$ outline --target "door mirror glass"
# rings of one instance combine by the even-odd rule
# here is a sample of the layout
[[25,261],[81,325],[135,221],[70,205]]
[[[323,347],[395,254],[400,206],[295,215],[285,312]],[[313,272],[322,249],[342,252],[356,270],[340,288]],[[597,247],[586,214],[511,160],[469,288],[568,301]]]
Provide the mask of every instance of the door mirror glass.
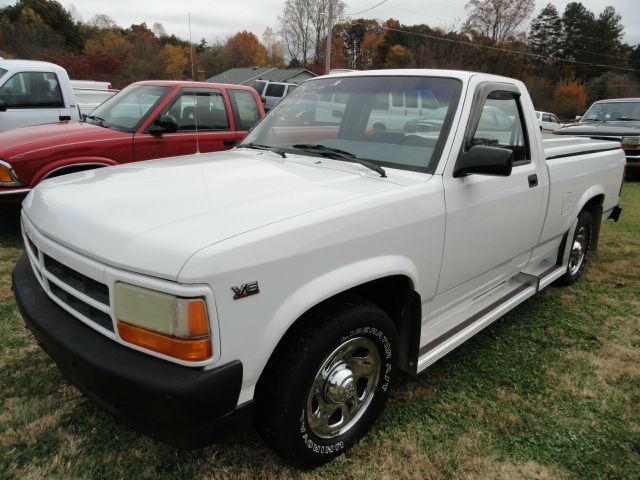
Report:
[[461,153],[457,160],[453,175],[456,178],[474,174],[498,176],[509,176],[512,170],[514,158],[514,153],[511,149],[481,145],[475,145],[466,152]]

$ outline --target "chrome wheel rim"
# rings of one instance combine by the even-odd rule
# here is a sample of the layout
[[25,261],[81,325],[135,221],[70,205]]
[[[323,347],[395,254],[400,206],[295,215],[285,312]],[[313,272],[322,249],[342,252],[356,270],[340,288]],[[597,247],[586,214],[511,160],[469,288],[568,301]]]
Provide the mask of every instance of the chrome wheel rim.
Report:
[[579,229],[572,246],[569,259],[568,271],[569,275],[573,275],[578,272],[584,261],[587,251],[589,233],[586,226],[581,226]]
[[364,337],[356,337],[343,343],[327,356],[314,378],[307,400],[306,417],[309,428],[317,436],[323,438],[331,438],[344,433],[358,421],[369,405],[373,397],[379,380],[381,368],[381,356],[378,348],[372,340]]

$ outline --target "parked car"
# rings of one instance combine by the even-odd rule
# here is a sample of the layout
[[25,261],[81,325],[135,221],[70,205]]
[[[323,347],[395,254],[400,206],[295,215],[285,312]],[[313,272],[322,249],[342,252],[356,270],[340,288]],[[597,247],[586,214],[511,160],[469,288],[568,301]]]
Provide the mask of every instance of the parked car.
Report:
[[[122,421],[147,434],[182,447],[203,445],[218,429],[231,428],[235,421],[252,421],[267,444],[287,460],[311,468],[340,455],[366,434],[382,411],[398,372],[419,373],[488,325],[553,282],[568,285],[580,279],[598,242],[601,221],[620,217],[619,197],[625,160],[623,150],[610,142],[585,139],[543,140],[523,82],[485,74],[436,70],[384,70],[325,76],[306,81],[255,126],[236,150],[82,172],[42,182],[25,199],[22,218],[25,253],[13,272],[13,289],[25,323],[68,380]],[[432,138],[410,133],[371,130],[371,116],[378,99],[392,92],[410,93],[418,87],[433,92],[447,109],[440,132]],[[343,115],[329,123],[319,102],[333,93],[346,100]],[[510,119],[491,129],[477,128],[488,107],[499,109]],[[302,111],[308,117],[302,124],[291,123]]]
[[[404,132],[408,133],[435,132],[439,132],[443,125],[449,108],[447,107],[441,107],[432,111],[426,115],[406,122],[404,128]],[[511,128],[512,120],[499,108],[485,105],[482,112],[478,125],[478,131],[510,132]]]
[[25,126],[70,120],[80,120],[80,113],[66,69],[49,62],[18,60],[0,60],[0,132]]
[[564,125],[558,118],[555,114],[547,112],[535,111],[536,116],[540,130],[545,131],[554,131],[558,129],[563,127]]
[[249,86],[257,91],[264,104],[265,111],[269,111],[279,102],[296,88],[297,84],[282,82],[277,82],[266,80],[255,80]]
[[577,123],[555,131],[552,133],[559,135],[582,136],[599,139],[609,140],[621,143],[626,155],[627,163],[627,169],[632,175],[639,176],[640,172],[640,98],[622,98],[597,101],[587,110],[584,116],[576,117]]
[[207,83],[164,81],[145,81],[132,84],[100,105],[81,122],[66,122],[22,128],[0,133],[0,200],[19,202],[32,187],[45,179],[82,170],[157,158],[231,149],[265,112],[255,91],[248,87]]

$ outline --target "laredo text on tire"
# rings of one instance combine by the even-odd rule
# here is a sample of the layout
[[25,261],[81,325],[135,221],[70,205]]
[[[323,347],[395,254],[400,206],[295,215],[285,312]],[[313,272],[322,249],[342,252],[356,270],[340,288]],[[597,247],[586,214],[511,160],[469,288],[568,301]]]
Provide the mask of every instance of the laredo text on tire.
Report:
[[257,386],[254,419],[258,432],[277,453],[286,459],[304,467],[314,467],[328,462],[349,448],[367,433],[384,407],[396,372],[396,330],[389,316],[377,306],[354,297],[347,297],[318,308],[295,325],[285,337],[269,362]]

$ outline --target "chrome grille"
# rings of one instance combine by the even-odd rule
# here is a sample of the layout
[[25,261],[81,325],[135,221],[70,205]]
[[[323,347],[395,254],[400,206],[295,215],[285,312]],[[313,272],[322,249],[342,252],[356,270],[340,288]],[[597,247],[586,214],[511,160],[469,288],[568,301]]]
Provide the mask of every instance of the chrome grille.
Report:
[[75,270],[63,264],[44,252],[35,244],[32,238],[23,230],[25,244],[34,272],[47,294],[55,301],[63,306],[76,316],[87,323],[96,325],[112,333],[115,332],[111,315],[109,289],[106,285]]

